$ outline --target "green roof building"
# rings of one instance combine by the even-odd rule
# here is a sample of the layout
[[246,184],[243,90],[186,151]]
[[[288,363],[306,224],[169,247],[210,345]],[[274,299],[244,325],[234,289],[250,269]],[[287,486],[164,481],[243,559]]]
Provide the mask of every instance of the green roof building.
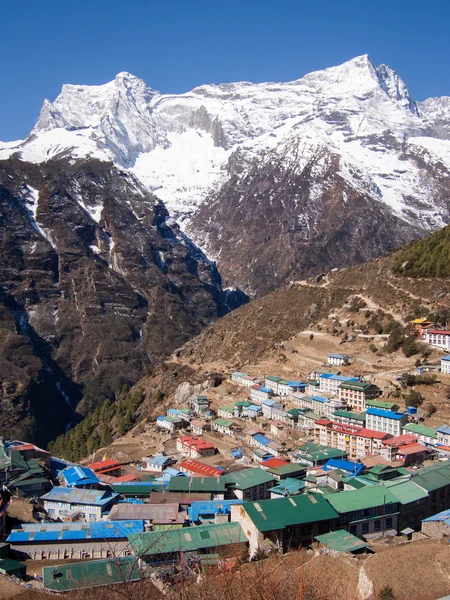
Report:
[[420,424],[412,423],[405,423],[402,428],[402,433],[409,433],[416,434],[420,440],[426,443],[434,444],[438,438],[437,430],[427,427]]
[[135,556],[118,558],[72,563],[55,566],[43,567],[42,571],[43,575],[43,585],[45,589],[60,592],[64,592],[72,590],[135,581],[143,578],[143,574],[138,567]]
[[167,486],[165,489],[170,492],[197,493],[209,493],[212,495],[212,499],[223,499],[227,488],[224,476],[219,477],[171,477]]
[[399,407],[397,404],[391,402],[374,399],[369,399],[367,400],[366,401],[366,407],[369,408],[378,408],[383,410],[387,410],[395,412],[398,411]]
[[250,502],[237,506],[231,506],[231,519],[239,522],[249,541],[251,557],[268,544],[272,545],[283,551],[303,545],[311,544],[315,536],[330,531],[338,520],[338,514],[322,494],[302,494],[284,498],[265,500],[258,502]]
[[149,564],[155,563],[170,562],[179,558],[180,553],[193,551],[210,553],[212,549],[220,550],[220,554],[236,552],[236,546],[247,546],[247,539],[238,522],[229,522],[215,525],[202,525],[166,531],[162,534],[158,532],[146,532],[138,535],[134,534],[129,536],[130,547],[135,554],[141,557]]
[[309,466],[317,466],[323,464],[332,458],[347,458],[348,453],[342,450],[321,445],[310,442],[298,448],[297,453],[295,456],[296,460],[302,464],[305,464]]
[[221,479],[225,481],[228,488],[227,497],[235,497],[242,500],[257,500],[270,498],[270,490],[277,482],[274,476],[270,473],[258,467],[253,468],[248,468],[244,469],[224,475]]
[[339,514],[339,525],[358,537],[376,537],[386,531],[398,531],[398,524],[399,502],[395,495],[386,487],[382,485],[373,485],[354,490],[331,494],[326,494],[325,497]]

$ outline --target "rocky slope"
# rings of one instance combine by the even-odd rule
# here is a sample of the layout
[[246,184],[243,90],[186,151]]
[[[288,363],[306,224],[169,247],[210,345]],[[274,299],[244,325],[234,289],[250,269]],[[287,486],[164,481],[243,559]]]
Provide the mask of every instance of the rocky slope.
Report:
[[139,183],[135,177],[117,169],[110,164],[93,159],[68,160],[61,157],[37,165],[12,158],[0,162],[0,383],[0,433],[45,443],[77,418],[75,411],[85,414],[105,398],[112,398],[125,384],[132,384],[143,375],[148,364],[160,360],[215,319],[227,312],[238,296],[222,291],[220,277],[214,265],[188,240],[169,216],[164,204]]
[[164,201],[170,213],[209,258],[216,260],[227,286],[239,286],[251,295],[260,295],[298,276],[307,276],[334,267],[357,263],[381,254],[398,244],[424,235],[450,222],[450,121],[449,98],[437,98],[415,103],[402,79],[386,65],[375,66],[366,54],[335,67],[317,71],[292,82],[255,84],[243,82],[201,86],[183,95],[162,95],[131,74],[119,73],[113,82],[98,86],[65,85],[55,102],[45,101],[36,126],[27,140],[0,145],[0,158],[18,154],[25,160],[39,165],[56,156],[91,157],[112,161],[118,168],[133,172],[149,190]]

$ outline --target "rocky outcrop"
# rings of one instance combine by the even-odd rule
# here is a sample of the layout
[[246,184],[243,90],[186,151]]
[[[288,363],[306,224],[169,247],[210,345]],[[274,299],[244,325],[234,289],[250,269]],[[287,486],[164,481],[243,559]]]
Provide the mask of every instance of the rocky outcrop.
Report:
[[245,296],[222,291],[220,277],[215,266],[181,232],[161,201],[152,195],[132,176],[118,171],[110,164],[90,159],[71,161],[61,158],[36,166],[13,157],[0,163],[0,348],[0,433],[46,442],[78,418],[76,414],[87,414],[106,397],[114,398],[124,385],[132,384],[144,374],[148,364],[157,362],[240,301]]

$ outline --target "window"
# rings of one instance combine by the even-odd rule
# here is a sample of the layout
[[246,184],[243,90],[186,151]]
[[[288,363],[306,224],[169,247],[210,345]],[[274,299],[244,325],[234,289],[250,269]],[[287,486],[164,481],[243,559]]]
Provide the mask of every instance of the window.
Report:
[[392,518],[390,517],[388,518],[386,518],[386,529],[391,529],[392,527]]
[[366,521],[362,526],[362,533],[363,535],[368,533],[369,531],[369,525]]
[[375,522],[374,520],[374,531],[380,531],[381,529],[381,522],[380,520],[376,520]]

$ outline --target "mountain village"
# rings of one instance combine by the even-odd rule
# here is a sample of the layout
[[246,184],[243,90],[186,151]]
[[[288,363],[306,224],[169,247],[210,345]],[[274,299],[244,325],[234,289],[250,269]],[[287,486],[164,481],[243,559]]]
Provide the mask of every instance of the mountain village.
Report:
[[[19,585],[60,592],[100,585],[151,578],[161,589],[178,573],[197,576],[205,569],[234,569],[238,564],[303,547],[315,553],[345,554],[355,557],[374,553],[380,544],[406,544],[423,539],[443,540],[450,535],[450,425],[424,426],[424,410],[414,405],[401,410],[399,400],[385,393],[369,376],[341,374],[353,364],[353,356],[331,352],[303,381],[282,379],[279,375],[234,371],[226,381],[228,393],[222,403],[212,394],[192,394],[184,405],[171,406],[152,424],[161,439],[169,440],[162,452],[124,463],[107,456],[85,464],[73,464],[23,440],[2,440],[0,446],[0,481],[2,485],[0,512],[0,574]],[[417,376],[431,370],[450,383],[450,333],[421,318],[410,323],[426,344],[441,354],[437,360],[415,368]],[[412,371],[394,378],[399,386]]]

